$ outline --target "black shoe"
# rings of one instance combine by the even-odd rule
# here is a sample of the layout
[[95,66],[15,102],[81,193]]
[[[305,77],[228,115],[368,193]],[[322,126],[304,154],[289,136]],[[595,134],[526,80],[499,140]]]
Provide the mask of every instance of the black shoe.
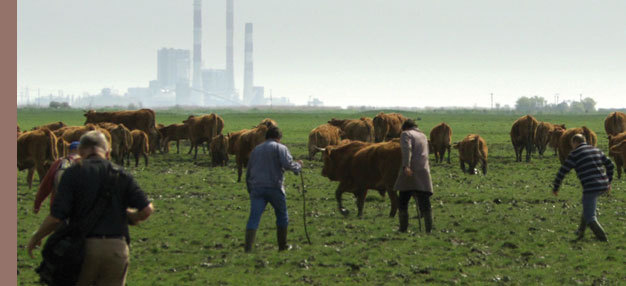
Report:
[[255,240],[256,230],[246,230],[245,239],[245,243],[244,250],[247,254],[248,253],[252,251],[252,247],[253,245]]
[[425,227],[426,233],[431,233],[432,227],[432,213],[430,210],[425,212],[424,211],[423,215],[425,223]]
[[291,245],[288,245],[287,242],[287,227],[281,227],[277,228],[277,238],[279,251],[282,251],[291,249]]
[[399,232],[407,232],[409,216],[408,218],[408,211],[406,210],[400,210],[399,213]]
[[590,229],[592,230],[596,237],[599,241],[607,242],[608,240],[606,234],[601,226],[598,221],[592,221],[592,222],[588,224]]

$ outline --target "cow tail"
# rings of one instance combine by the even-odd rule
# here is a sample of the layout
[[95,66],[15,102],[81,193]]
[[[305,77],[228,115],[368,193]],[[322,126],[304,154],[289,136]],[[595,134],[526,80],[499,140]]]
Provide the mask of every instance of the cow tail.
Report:
[[142,147],[144,154],[149,154],[149,140],[147,134],[144,133],[142,137],[143,137],[144,141],[142,145]]
[[[370,137],[370,141],[368,142],[373,142],[376,140],[372,137],[374,137],[374,133],[372,129],[372,126],[370,126],[369,122],[363,118],[360,119],[365,123],[365,124],[367,128],[368,133]],[[383,140],[384,142],[384,139]]]
[[45,128],[43,130],[45,134],[48,138],[48,148],[47,152],[48,154],[47,159],[51,161],[55,161],[58,157],[58,153],[56,143],[57,145],[57,139],[55,135],[49,129]]

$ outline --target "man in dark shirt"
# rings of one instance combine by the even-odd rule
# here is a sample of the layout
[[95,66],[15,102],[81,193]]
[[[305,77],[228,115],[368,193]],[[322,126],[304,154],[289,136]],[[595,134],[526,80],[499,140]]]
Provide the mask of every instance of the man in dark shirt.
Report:
[[576,232],[578,240],[583,238],[586,226],[589,226],[599,240],[603,241],[607,241],[607,237],[603,229],[597,220],[596,215],[596,204],[598,196],[611,190],[611,183],[613,175],[614,165],[599,149],[587,144],[584,136],[580,134],[576,134],[571,140],[572,150],[562,165],[558,172],[553,184],[553,194],[558,196],[558,191],[561,183],[567,173],[573,168],[575,169],[583,188],[582,204],[583,206],[583,213],[579,227]]
[[128,224],[135,225],[149,217],[153,211],[152,205],[132,177],[108,160],[109,147],[103,134],[97,131],[91,131],[81,137],[79,151],[82,161],[66,170],[60,182],[57,195],[51,208],[51,213],[44,221],[37,232],[32,237],[28,245],[28,253],[33,257],[32,250],[41,243],[42,239],[53,232],[62,221],[80,219],[88,216],[98,197],[98,193],[105,182],[111,178],[108,171],[112,168],[118,171],[117,183],[111,201],[99,220],[87,235],[84,260],[77,285],[124,285],[129,259],[129,251],[128,244],[130,240]]

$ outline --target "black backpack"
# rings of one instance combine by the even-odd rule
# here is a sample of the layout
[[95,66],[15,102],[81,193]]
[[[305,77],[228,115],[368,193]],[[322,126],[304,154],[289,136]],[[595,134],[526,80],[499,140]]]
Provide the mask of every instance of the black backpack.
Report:
[[117,191],[116,187],[119,173],[118,169],[108,165],[107,170],[108,178],[99,190],[98,197],[90,213],[81,220],[64,221],[46,241],[42,250],[42,254],[43,262],[34,270],[40,275],[40,283],[54,286],[57,285],[74,285],[77,283],[84,259],[85,255],[85,248],[86,236],[93,228],[111,202],[113,196],[117,196]]

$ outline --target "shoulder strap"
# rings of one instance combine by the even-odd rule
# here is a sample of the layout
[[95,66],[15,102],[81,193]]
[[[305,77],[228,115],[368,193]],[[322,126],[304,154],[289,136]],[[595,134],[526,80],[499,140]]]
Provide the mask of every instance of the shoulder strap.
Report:
[[85,236],[94,228],[96,223],[99,221],[108,205],[110,205],[112,198],[113,194],[115,191],[113,187],[116,185],[119,175],[119,171],[116,170],[109,165],[107,168],[107,176],[104,182],[101,186],[98,192],[98,197],[95,204],[93,208],[88,215],[84,219],[79,222],[78,226],[79,232],[81,236]]

